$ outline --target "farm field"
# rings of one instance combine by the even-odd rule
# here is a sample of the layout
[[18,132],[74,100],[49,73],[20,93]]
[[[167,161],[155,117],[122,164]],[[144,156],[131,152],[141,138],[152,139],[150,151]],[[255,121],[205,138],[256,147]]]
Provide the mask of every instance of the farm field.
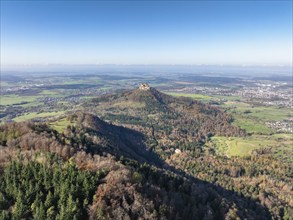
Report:
[[266,124],[265,126],[265,122],[255,117],[248,117],[242,114],[233,114],[234,120],[234,122],[233,123],[246,131],[247,133],[252,134],[270,134],[274,133],[273,129],[269,128]]
[[11,95],[1,95],[0,101],[0,105],[4,106],[9,105],[20,105],[24,103],[24,102],[33,103],[31,102],[36,102],[36,98],[37,100],[38,96],[27,96]]
[[221,106],[227,108],[227,107],[231,108],[231,112],[237,113],[244,114],[248,117],[252,117],[257,118],[263,121],[273,121],[284,120],[290,117],[293,117],[293,113],[292,109],[286,108],[280,108],[272,106],[254,106],[250,104],[241,102],[226,102]]
[[281,108],[273,106],[254,106],[250,103],[245,100],[241,100],[239,96],[211,96],[199,94],[170,93],[167,94],[177,97],[175,96],[181,96],[193,98],[193,99],[203,101],[212,101],[216,99],[224,99],[228,101],[221,102],[220,107],[225,109],[231,113],[234,119],[234,124],[245,130],[247,132],[251,134],[270,134],[274,133],[274,130],[270,128],[266,125],[266,122],[287,120],[293,117],[293,113],[292,109],[286,108]]
[[199,94],[194,94],[178,93],[172,93],[169,92],[165,94],[171,95],[177,97],[182,97],[180,96],[192,98],[196,100],[211,100],[212,97],[207,95]]
[[289,133],[279,133],[275,130],[267,126],[265,122],[282,121],[292,118],[292,110],[288,108],[280,108],[273,106],[255,106],[245,100],[241,100],[239,96],[230,96],[226,99],[225,96],[210,96],[197,94],[167,93],[174,96],[181,96],[190,97],[196,99],[202,99],[206,101],[210,101],[219,98],[227,100],[228,101],[221,102],[220,107],[231,113],[234,119],[233,124],[245,130],[249,136],[245,137],[224,137],[216,136],[211,138],[211,143],[217,154],[223,155],[229,157],[241,157],[250,156],[255,151],[264,149],[275,158],[285,162],[293,162],[293,135]]
[[13,120],[16,122],[25,121],[25,120],[29,120],[37,118],[45,118],[54,116],[58,116],[64,114],[64,111],[57,111],[55,112],[44,112],[40,113],[34,112],[28,113],[14,118]]
[[245,137],[222,137],[216,136],[211,138],[211,141],[214,145],[217,153],[223,155],[230,157],[236,156],[240,156],[240,157],[252,155],[254,150],[267,149],[271,152],[273,156],[283,160],[293,161],[293,137],[286,134],[278,134],[270,136],[266,135],[256,135]]

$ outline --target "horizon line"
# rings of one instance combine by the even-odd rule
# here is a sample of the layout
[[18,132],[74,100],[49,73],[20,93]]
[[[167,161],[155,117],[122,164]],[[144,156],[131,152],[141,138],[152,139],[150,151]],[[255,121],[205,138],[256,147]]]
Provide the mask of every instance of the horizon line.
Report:
[[107,63],[103,64],[89,63],[72,64],[60,63],[54,63],[40,64],[34,63],[36,64],[1,64],[1,67],[9,66],[10,67],[14,66],[17,67],[21,67],[21,66],[25,67],[42,66],[46,67],[47,66],[236,66],[240,67],[259,66],[257,67],[264,66],[286,67],[288,66],[292,67],[293,63],[289,64],[252,64],[248,63],[240,64],[217,64],[213,63],[209,64],[163,64],[151,64],[153,63],[147,64],[142,64],[144,63],[138,64],[123,64]]

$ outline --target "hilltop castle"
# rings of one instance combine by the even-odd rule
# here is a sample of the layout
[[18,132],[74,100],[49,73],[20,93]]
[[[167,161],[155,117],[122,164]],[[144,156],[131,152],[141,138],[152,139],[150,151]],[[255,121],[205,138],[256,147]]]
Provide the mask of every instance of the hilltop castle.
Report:
[[142,90],[150,90],[150,86],[146,83],[142,83],[139,85],[139,89]]

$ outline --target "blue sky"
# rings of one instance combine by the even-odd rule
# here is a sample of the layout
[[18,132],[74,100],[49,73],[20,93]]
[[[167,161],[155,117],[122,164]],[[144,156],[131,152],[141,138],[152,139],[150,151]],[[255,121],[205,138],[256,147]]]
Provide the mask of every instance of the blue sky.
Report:
[[1,1],[1,65],[8,65],[23,64],[27,65],[36,64],[189,64],[264,65],[292,65],[292,1],[158,1],[98,1],[5,1]]

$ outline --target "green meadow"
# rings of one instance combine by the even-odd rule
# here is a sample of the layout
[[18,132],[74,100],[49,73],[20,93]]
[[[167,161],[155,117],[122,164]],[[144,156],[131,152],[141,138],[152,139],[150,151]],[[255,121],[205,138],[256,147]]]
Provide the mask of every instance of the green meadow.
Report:
[[74,125],[74,123],[70,121],[65,117],[63,118],[62,118],[56,121],[49,123],[50,127],[59,132],[59,133],[63,133],[66,128],[70,125]]
[[240,128],[245,130],[247,133],[254,134],[271,134],[275,132],[265,124],[265,122],[257,118],[247,117],[244,116],[240,114],[233,114],[234,118],[234,120],[233,124],[240,127]]
[[241,100],[241,96],[211,96],[200,94],[168,93],[167,94],[177,97],[180,96],[189,97],[198,100],[202,101],[223,100],[228,100],[221,103],[220,107],[224,108],[233,115],[234,120],[234,124],[245,130],[247,132],[251,134],[271,134],[275,132],[264,123],[271,121],[280,121],[288,119],[289,117],[293,117],[293,111],[288,108],[280,108],[273,106],[254,106],[251,104]]
[[224,137],[216,136],[211,138],[211,141],[215,147],[217,153],[220,154],[225,155],[229,157],[235,156],[239,156],[241,157],[251,155],[252,151],[257,149],[266,148],[270,148],[272,151],[274,157],[282,159],[287,160],[293,161],[293,139],[292,135],[288,134],[279,134],[275,135],[254,135],[246,137]]
[[51,90],[43,90],[43,91],[39,93],[39,94],[47,96],[52,96],[59,95],[61,91]]
[[14,105],[21,104],[23,102],[27,102],[32,103],[30,102],[35,102],[38,97],[39,96],[27,96],[11,95],[1,95],[0,100],[0,105]]
[[280,108],[273,106],[255,106],[242,100],[240,96],[210,96],[199,94],[166,93],[173,96],[183,96],[192,98],[203,101],[220,100],[228,100],[221,103],[220,107],[231,113],[234,119],[233,124],[245,130],[249,135],[246,137],[224,137],[216,136],[211,138],[211,142],[218,154],[225,155],[229,157],[238,156],[242,157],[251,155],[254,150],[267,148],[271,149],[271,154],[273,157],[290,163],[293,162],[293,135],[285,133],[277,133],[266,125],[266,122],[273,121],[281,121],[293,117],[292,110],[287,108]]
[[170,92],[172,93],[165,93],[172,96],[179,97],[183,96],[184,97],[188,97],[198,100],[209,100],[213,97],[207,95],[199,94],[194,94],[180,93],[176,93]]
[[42,113],[33,112],[29,113],[16,117],[12,119],[16,122],[18,122],[28,120],[30,120],[36,118],[45,118],[49,117],[56,116],[64,114],[64,111],[58,111],[56,112],[40,112]]
[[227,108],[227,107],[231,108],[231,112],[242,114],[247,118],[251,117],[252,118],[256,118],[261,120],[265,122],[266,121],[277,121],[284,120],[288,118],[293,116],[293,112],[291,109],[287,108],[281,108],[274,106],[258,106],[256,107],[244,102],[237,102],[229,101],[222,104],[222,107]]
[[229,112],[231,112],[234,118],[234,124],[245,130],[249,133],[256,134],[271,134],[275,132],[275,131],[267,126],[265,122],[278,121],[282,121],[287,119],[293,116],[292,114],[292,110],[287,108],[280,108],[273,106],[261,106],[255,107],[243,102],[226,102],[221,106],[225,108],[229,107]]

